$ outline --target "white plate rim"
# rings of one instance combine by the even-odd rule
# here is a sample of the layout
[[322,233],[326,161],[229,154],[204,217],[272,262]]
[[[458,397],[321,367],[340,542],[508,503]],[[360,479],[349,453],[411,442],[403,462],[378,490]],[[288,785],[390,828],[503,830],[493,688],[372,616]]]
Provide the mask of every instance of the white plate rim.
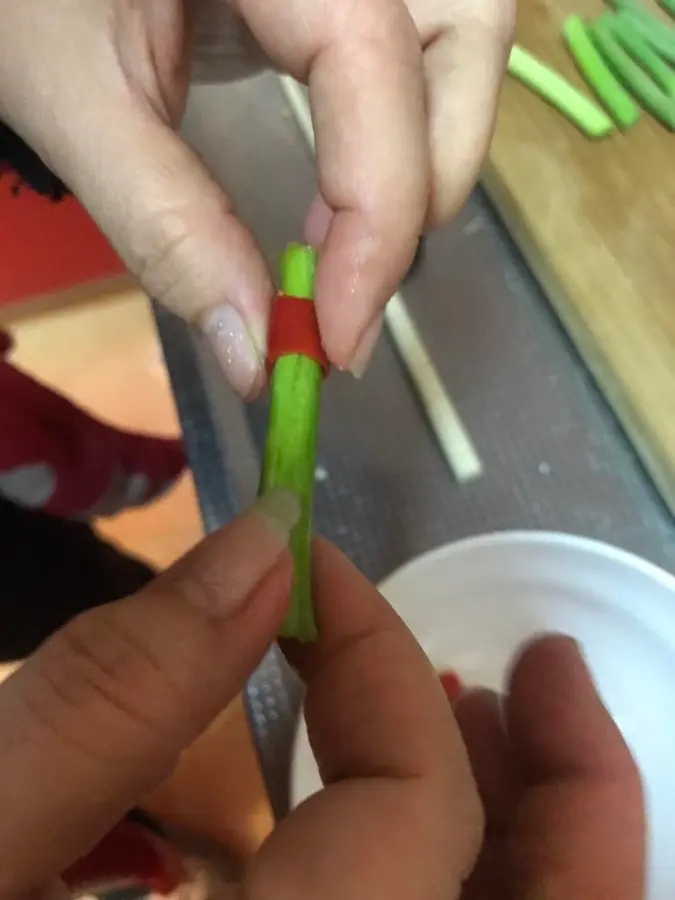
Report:
[[[563,531],[504,529],[469,536],[440,545],[413,558],[396,569],[378,583],[378,588],[385,597],[394,582],[404,581],[412,573],[424,572],[426,567],[438,563],[450,565],[455,557],[497,548],[539,547],[546,549],[569,551],[580,554],[589,559],[607,563],[645,580],[653,585],[656,595],[649,595],[648,612],[643,607],[642,624],[675,654],[675,603],[668,604],[668,594],[675,599],[675,575],[635,553],[598,539]],[[299,740],[303,729],[307,738],[303,710],[297,718],[289,771],[289,799],[293,807],[304,798],[305,792],[298,789],[301,782],[298,753]],[[604,598],[604,603],[612,610],[634,613],[622,601],[609,595]],[[655,894],[650,887],[649,897],[666,897],[663,893]],[[667,626],[662,633],[658,627],[659,623]],[[657,878],[650,868],[649,878]]]
[[542,544],[548,547],[556,546],[581,551],[625,565],[658,582],[662,586],[675,594],[675,575],[635,553],[598,539],[566,532],[556,531],[517,529],[506,529],[469,536],[445,543],[420,554],[397,568],[378,583],[378,588],[383,594],[390,583],[425,563],[431,563],[441,559],[445,560],[458,554],[482,549],[486,546],[493,546],[503,544]]

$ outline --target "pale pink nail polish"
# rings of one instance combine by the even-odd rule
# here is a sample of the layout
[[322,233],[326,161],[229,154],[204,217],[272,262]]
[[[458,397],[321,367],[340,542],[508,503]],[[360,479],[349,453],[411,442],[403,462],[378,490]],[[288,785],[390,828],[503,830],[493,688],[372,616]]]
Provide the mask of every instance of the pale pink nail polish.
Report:
[[285,489],[276,489],[261,496],[229,525],[230,543],[223,542],[220,561],[227,576],[218,583],[218,590],[199,590],[189,592],[189,600],[203,612],[213,618],[226,618],[242,607],[260,582],[273,568],[289,545],[292,531],[299,520],[302,512],[299,498],[292,492]]
[[350,365],[349,370],[353,376],[359,379],[364,375],[370,362],[382,330],[383,322],[383,315],[378,315],[376,319],[369,324],[365,330],[356,349]]
[[241,314],[232,305],[223,305],[209,311],[202,319],[200,324],[203,332],[209,341],[222,369],[231,385],[242,397],[247,398],[254,394],[261,385],[264,372],[264,349],[256,343]]

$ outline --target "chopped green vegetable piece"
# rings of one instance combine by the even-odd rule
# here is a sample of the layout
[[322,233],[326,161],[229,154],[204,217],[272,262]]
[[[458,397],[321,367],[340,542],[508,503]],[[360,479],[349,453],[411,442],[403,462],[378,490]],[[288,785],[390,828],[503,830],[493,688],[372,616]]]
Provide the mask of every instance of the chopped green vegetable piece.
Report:
[[613,0],[613,5],[624,20],[629,20],[634,30],[643,36],[647,41],[663,58],[675,63],[675,29],[655,16],[637,0]]
[[671,130],[675,130],[675,104],[670,96],[661,91],[653,81],[622,47],[615,38],[607,16],[602,16],[591,25],[590,33],[598,49],[617,76],[642,105],[647,110],[666,127]]
[[675,71],[650,45],[647,40],[633,26],[631,20],[626,18],[619,14],[607,19],[613,34],[615,38],[623,48],[644,70],[663,91],[675,100]]
[[521,47],[515,45],[511,51],[508,64],[508,73],[523,83],[560,111],[587,136],[591,138],[602,138],[614,130],[614,125],[610,117],[595,103],[579,91],[561,75]]
[[632,28],[644,38],[653,48],[657,52],[666,60],[670,63],[675,63],[675,44],[668,38],[663,36],[649,28],[644,22],[632,17],[630,13],[626,12],[625,15],[630,22]]
[[657,15],[640,0],[611,0],[611,4],[617,12],[621,12],[630,16],[636,21],[642,22],[646,28],[658,34],[662,35],[664,39],[671,41],[675,40],[675,30],[672,26]]
[[579,15],[569,16],[563,26],[563,33],[571,54],[584,77],[615,121],[624,129],[631,127],[639,118],[640,109],[631,96],[616,78],[596,49],[587,32],[585,23]]
[[674,18],[675,18],[675,0],[658,0],[659,4],[664,10],[667,14]]
[[[290,607],[279,634],[306,643],[317,640],[317,629],[311,595],[311,533],[317,433],[322,380],[323,375],[319,363],[303,355],[282,356],[275,364],[270,380],[270,410],[260,492],[282,487],[293,490],[301,502],[301,516],[291,535],[290,547],[294,562],[294,577]],[[311,248],[291,243],[284,254],[281,264],[281,292],[287,294],[312,300],[316,253]]]

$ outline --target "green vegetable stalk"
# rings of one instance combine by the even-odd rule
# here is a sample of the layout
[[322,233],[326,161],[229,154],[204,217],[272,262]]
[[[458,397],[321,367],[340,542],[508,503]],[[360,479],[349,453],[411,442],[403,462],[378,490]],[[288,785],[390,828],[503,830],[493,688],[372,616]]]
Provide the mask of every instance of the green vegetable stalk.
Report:
[[529,87],[561,112],[587,136],[591,138],[602,138],[614,130],[614,124],[604,110],[578,90],[561,75],[521,47],[515,45],[511,51],[508,66],[508,73]]
[[614,76],[595,47],[587,31],[585,23],[579,15],[570,15],[563,25],[563,33],[570,52],[583,76],[615,121],[624,129],[630,128],[640,117],[640,109],[631,96]]
[[675,62],[675,28],[653,15],[651,11],[638,0],[612,0],[612,4],[617,11],[621,20],[626,23],[630,22],[633,31],[638,33],[665,59],[671,62]]
[[633,27],[631,20],[625,18],[620,14],[607,19],[609,25],[615,38],[627,53],[633,58],[661,89],[675,100],[675,71],[652,47],[642,34]]
[[[321,366],[314,360],[299,353],[278,358],[271,374],[269,419],[260,489],[261,493],[281,486],[294,491],[301,503],[301,516],[291,535],[290,547],[294,562],[294,577],[290,607],[280,630],[280,636],[299,640],[304,643],[315,641],[318,635],[311,594],[311,555],[310,551],[317,430],[320,407],[322,376]],[[292,243],[286,250],[281,260],[281,293],[312,301],[316,254],[312,248]]]
[[604,14],[597,19],[591,27],[591,36],[596,46],[616,75],[644,108],[670,130],[675,130],[675,104],[670,96],[664,93],[623,48],[614,35],[611,15]]

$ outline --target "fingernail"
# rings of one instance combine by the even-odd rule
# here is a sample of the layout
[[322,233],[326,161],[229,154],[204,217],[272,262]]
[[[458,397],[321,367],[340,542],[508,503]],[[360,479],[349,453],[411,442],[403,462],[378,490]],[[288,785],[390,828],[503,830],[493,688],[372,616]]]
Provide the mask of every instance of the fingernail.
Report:
[[270,532],[279,539],[280,543],[284,546],[288,545],[291,533],[301,516],[301,506],[299,498],[293,491],[283,488],[278,488],[261,495],[250,508],[248,511],[264,519]]
[[366,328],[358,344],[350,365],[349,370],[354,377],[358,379],[362,378],[366,371],[369,365],[380,335],[382,330],[383,322],[383,317],[380,313]]
[[304,234],[309,244],[318,247],[322,246],[326,240],[334,214],[333,210],[327,205],[319,193],[314,199],[307,215],[304,230]]
[[527,645],[541,642],[545,642],[552,646],[556,652],[561,653],[575,659],[575,662],[580,662],[582,665],[587,666],[586,658],[582,646],[578,640],[571,636],[566,634],[555,632],[544,632],[539,635],[535,636]]
[[208,340],[228,381],[241,397],[246,399],[254,395],[262,385],[264,370],[264,341],[255,339],[240,313],[232,305],[223,305],[209,311],[201,321],[201,328]]
[[199,589],[190,591],[189,596],[193,604],[209,616],[221,619],[229,616],[248,603],[265,577],[273,570],[288,547],[292,531],[301,516],[300,500],[293,492],[285,489],[275,489],[261,496],[243,513],[235,518],[222,533],[222,543],[213,566],[215,576],[209,576],[206,568],[203,564],[198,577]]
[[561,635],[557,637],[559,648],[564,654],[568,654],[572,665],[577,665],[584,669],[588,676],[594,681],[594,678],[584,649],[581,643],[576,639],[567,635]]
[[585,676],[595,683],[594,676],[582,644],[572,636],[556,632],[544,632],[534,636],[527,642],[519,655],[522,657],[529,649],[538,646],[545,646],[549,659],[556,658],[562,665],[578,670],[583,670]]

